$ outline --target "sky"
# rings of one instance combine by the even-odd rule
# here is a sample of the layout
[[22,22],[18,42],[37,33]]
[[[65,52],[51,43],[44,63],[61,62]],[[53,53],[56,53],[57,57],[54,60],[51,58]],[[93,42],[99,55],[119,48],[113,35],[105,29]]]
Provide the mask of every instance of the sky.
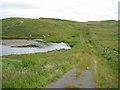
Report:
[[42,17],[47,18],[56,18],[69,20],[78,21],[93,21],[108,20],[112,19],[113,20],[117,20],[118,18],[118,4],[119,0],[0,0],[0,18],[16,17],[33,18],[38,18]]

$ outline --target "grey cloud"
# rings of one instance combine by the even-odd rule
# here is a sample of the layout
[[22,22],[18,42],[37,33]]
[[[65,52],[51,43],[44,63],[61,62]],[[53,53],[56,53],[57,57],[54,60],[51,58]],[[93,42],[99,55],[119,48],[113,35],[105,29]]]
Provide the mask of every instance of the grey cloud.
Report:
[[4,3],[2,2],[1,8],[4,9],[16,9],[14,8],[21,9],[25,9],[36,8],[38,7],[31,3]]

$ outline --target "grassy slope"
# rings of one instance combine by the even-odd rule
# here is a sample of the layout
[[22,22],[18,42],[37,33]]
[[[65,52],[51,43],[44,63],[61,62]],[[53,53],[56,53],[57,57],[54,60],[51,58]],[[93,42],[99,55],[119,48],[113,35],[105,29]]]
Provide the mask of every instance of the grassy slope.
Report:
[[[73,33],[77,34],[77,32],[74,32],[74,27],[73,27],[69,24],[73,23],[71,22],[66,21],[64,22],[60,20],[44,19],[24,19],[16,18],[18,19],[13,18],[11,19],[3,20],[3,37],[5,38],[9,37],[7,38],[30,38],[30,34],[31,34],[31,38],[44,38],[43,35],[49,34],[50,36],[50,38],[54,38],[55,39],[54,35],[55,36],[57,35],[56,39],[59,38],[63,38],[61,37],[66,36],[66,38],[70,38],[73,35],[75,34]],[[21,23],[20,25],[20,21],[23,21],[22,25]],[[68,35],[65,34],[67,33]]]
[[[110,21],[94,22],[90,22],[90,25],[88,22],[90,34],[91,40],[93,40],[94,47],[97,51],[94,52],[96,56],[93,59],[95,70],[94,68],[96,78],[97,86],[100,87],[104,88],[105,87],[117,87],[118,83],[117,84],[118,80],[118,29],[117,29],[118,27],[117,22],[113,21],[112,21],[108,20]],[[108,53],[106,53],[104,48],[107,48]],[[113,83],[116,83],[116,85],[114,84],[113,86]]]
[[[117,52],[118,48],[117,44],[118,40],[117,36],[117,22],[115,21],[111,21],[91,22],[81,23],[70,21],[61,20],[53,19],[32,19],[14,18],[10,18],[8,19],[3,20],[3,38],[40,38],[44,39],[44,41],[51,42],[59,42],[63,41],[69,44],[74,47],[70,50],[66,50],[54,51],[46,53],[29,54],[21,55],[13,55],[3,56],[3,87],[44,87],[51,82],[59,77],[60,77],[66,72],[76,65],[78,65],[77,73],[76,73],[78,77],[85,69],[92,68],[94,71],[97,87],[117,87],[118,77],[118,70],[117,63],[118,65]],[[111,52],[107,55],[104,50],[105,47]],[[23,23],[19,22],[23,21]],[[31,37],[30,36],[31,33]]]

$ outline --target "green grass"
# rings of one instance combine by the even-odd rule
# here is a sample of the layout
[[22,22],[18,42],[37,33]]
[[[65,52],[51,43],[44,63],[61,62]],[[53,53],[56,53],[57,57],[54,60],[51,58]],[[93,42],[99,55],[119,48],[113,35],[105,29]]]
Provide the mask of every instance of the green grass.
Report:
[[[6,88],[25,88],[29,87],[32,88],[45,87],[52,82],[61,77],[68,71],[77,65],[78,65],[77,70],[77,77],[79,77],[84,70],[88,69],[92,69],[94,72],[97,87],[102,88],[117,88],[118,86],[118,40],[117,21],[110,20],[104,21],[79,22],[75,22],[71,21],[55,19],[45,18],[38,19],[22,18],[10,18],[2,20],[3,25],[2,34],[2,38],[12,39],[17,38],[30,38],[38,40],[43,39],[43,41],[48,42],[65,42],[71,46],[72,47],[70,50],[66,50],[52,51],[44,53],[29,54],[19,55],[13,55],[3,56],[2,59],[3,69],[2,67],[3,73],[3,87]],[[104,48],[107,48],[108,53],[107,54]],[[23,23],[20,22],[23,21]],[[30,36],[31,33],[31,38]]]
[[91,64],[90,60],[91,62],[90,58],[91,60],[91,55],[87,53],[82,53],[80,56],[80,60],[77,66],[76,73],[76,77],[78,77],[79,79],[80,76],[85,70],[90,69],[90,64],[91,66],[90,62]]
[[[50,38],[48,39],[53,39],[53,38],[57,40],[55,41],[57,41],[64,36],[64,38],[68,39],[69,38],[73,36],[73,35],[79,33],[77,32],[78,31],[74,32],[74,26],[73,28],[70,24],[73,22],[68,23],[68,21],[62,22],[64,21],[59,20],[40,19],[30,19],[14,18],[10,18],[8,19],[6,20],[8,21],[4,20],[3,21],[3,38],[30,38],[30,34],[31,34],[31,38],[44,38],[43,35],[45,35],[45,36]],[[20,23],[20,21],[23,21],[23,23]],[[57,37],[54,36],[58,35],[57,36]],[[67,33],[68,35],[65,34]]]
[[[114,88],[118,87],[118,66],[117,62],[115,62],[113,61],[112,63],[107,61],[104,59],[98,58],[100,59],[95,60],[97,61],[96,65],[97,63],[95,73],[97,85],[98,88],[105,88],[103,87],[110,88]],[[113,69],[110,69],[111,68]]]
[[[94,49],[96,49],[96,51],[94,51],[93,59],[93,63],[96,82],[98,88],[114,88],[118,87],[118,35],[117,22],[111,21],[105,21],[103,22],[94,23],[93,26],[95,27],[89,28],[89,30],[90,36],[93,43],[91,44],[94,45]],[[107,51],[109,51],[109,53],[106,53],[104,48],[107,48]]]
[[[29,55],[31,54],[25,55],[12,55],[4,57],[3,58],[3,87],[10,87],[8,88],[15,87],[19,88],[22,87],[30,87],[34,88],[43,87],[57,78],[61,76],[69,70],[75,65],[78,63],[79,59],[80,58],[74,55],[73,55],[71,51],[67,51],[62,50],[58,51],[51,52],[45,53],[35,54]],[[76,60],[73,59],[77,58],[76,59]]]

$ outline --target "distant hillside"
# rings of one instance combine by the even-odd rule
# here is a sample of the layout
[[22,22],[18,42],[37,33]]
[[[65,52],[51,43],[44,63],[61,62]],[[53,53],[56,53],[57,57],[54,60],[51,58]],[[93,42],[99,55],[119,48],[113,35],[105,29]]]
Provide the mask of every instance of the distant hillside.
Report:
[[2,21],[3,25],[3,29],[2,32],[3,36],[1,37],[6,38],[44,38],[50,36],[48,37],[53,37],[54,35],[61,38],[65,35],[68,34],[68,38],[75,34],[76,33],[78,33],[74,31],[78,29],[78,28],[74,27],[77,25],[77,27],[81,26],[80,25],[79,23],[70,21],[67,21],[55,19],[44,19],[46,18],[37,19],[21,18],[6,18],[8,19],[3,19]]
[[116,25],[117,24],[116,21],[112,20],[103,21],[99,22],[101,21],[95,22],[96,21],[84,22],[77,22],[65,20],[56,19],[48,18],[33,19],[27,18],[6,18],[8,19],[3,19],[2,22],[2,36],[0,37],[5,38],[37,38],[48,39],[49,36],[49,40],[51,38],[57,39],[54,41],[60,41],[64,39],[69,39],[74,37],[78,37],[80,35],[79,32],[80,30],[84,30],[88,29],[90,30],[91,28],[96,29],[110,29],[117,28]]

